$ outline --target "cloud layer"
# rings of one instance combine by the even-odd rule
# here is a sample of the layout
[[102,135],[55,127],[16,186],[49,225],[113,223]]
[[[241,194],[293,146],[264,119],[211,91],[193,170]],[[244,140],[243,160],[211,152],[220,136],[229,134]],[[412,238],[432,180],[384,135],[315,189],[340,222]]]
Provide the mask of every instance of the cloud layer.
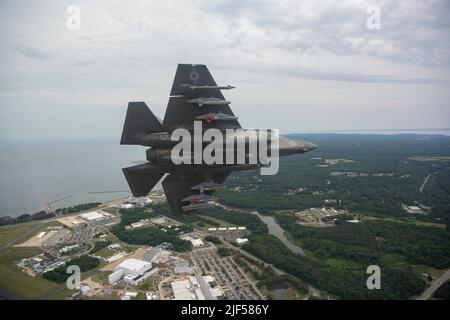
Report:
[[[145,100],[161,117],[164,112],[173,76],[177,63],[205,63],[219,83],[236,85],[237,89],[226,93],[243,125],[249,127],[272,127],[290,131],[450,127],[449,85],[450,55],[450,5],[448,1],[331,1],[150,1],[47,1],[31,2],[14,0],[0,2],[0,115],[1,121],[0,138],[100,136],[120,135],[121,128],[127,102],[131,100]],[[66,27],[67,7],[73,3],[81,8],[81,30],[70,30]],[[377,5],[381,10],[381,30],[369,30],[366,26],[368,5]]]

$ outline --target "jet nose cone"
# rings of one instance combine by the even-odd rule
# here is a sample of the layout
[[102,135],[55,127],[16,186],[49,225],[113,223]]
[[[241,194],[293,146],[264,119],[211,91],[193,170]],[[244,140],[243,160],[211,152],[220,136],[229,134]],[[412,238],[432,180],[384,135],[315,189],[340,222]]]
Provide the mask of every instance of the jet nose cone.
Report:
[[306,141],[294,140],[290,139],[280,138],[279,143],[279,151],[280,156],[305,153],[317,148],[317,145],[313,143]]

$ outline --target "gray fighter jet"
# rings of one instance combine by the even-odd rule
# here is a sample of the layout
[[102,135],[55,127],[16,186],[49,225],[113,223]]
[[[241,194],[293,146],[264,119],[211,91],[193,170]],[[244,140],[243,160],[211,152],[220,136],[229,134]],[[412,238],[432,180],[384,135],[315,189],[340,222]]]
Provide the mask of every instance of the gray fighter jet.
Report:
[[[203,131],[213,128],[218,129],[226,135],[230,128],[242,132],[238,119],[233,113],[229,105],[229,101],[225,99],[221,91],[233,89],[231,85],[223,86],[218,86],[205,65],[179,64],[177,69],[165,115],[162,121],[153,114],[144,102],[129,102],[121,140],[122,145],[140,145],[150,147],[146,152],[148,162],[138,165],[122,169],[134,197],[146,196],[165,174],[166,176],[162,183],[169,206],[172,212],[176,214],[185,214],[216,205],[219,199],[211,195],[216,189],[220,188],[229,175],[234,171],[255,169],[265,165],[258,157],[256,162],[229,164],[208,164],[203,161],[198,165],[193,161],[180,164],[173,163],[172,150],[180,142],[171,138],[175,129],[184,129],[192,134],[192,146],[196,144],[196,138],[193,134],[195,130],[194,122],[201,122]],[[308,152],[318,147],[310,142],[279,138],[278,153],[279,157]],[[224,144],[222,149],[216,151],[226,153],[229,145]],[[245,159],[250,159],[250,147],[245,152]],[[209,143],[202,140],[200,145],[203,150]],[[183,156],[189,158],[195,158],[194,152]],[[245,144],[249,144],[251,139],[246,137]],[[268,139],[268,146],[272,142]]]

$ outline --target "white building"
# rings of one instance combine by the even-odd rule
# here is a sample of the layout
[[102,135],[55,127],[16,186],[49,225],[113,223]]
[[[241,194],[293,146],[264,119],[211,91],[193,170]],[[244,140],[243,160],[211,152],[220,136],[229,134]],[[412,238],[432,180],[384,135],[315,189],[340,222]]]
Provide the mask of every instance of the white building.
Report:
[[236,243],[239,245],[247,243],[249,240],[246,238],[236,238]]
[[154,224],[161,225],[165,224],[167,220],[163,217],[159,218],[155,218],[150,221]]
[[190,236],[184,236],[186,237],[182,237],[181,239],[186,241],[190,241],[192,243],[193,247],[199,247],[203,246],[204,243],[203,242],[200,238],[196,239],[195,239]]
[[136,276],[131,275],[127,275],[123,278],[125,283],[127,283],[136,286],[149,277],[157,273],[158,271],[158,267],[156,267],[144,273],[140,274]]
[[116,267],[116,271],[108,276],[108,280],[110,284],[114,283],[122,279],[127,283],[133,285],[137,285],[150,276],[158,272],[158,268],[152,268],[152,263],[137,259],[126,259]]
[[156,294],[152,292],[146,292],[146,299],[149,300],[157,300],[158,298],[157,294]]
[[107,262],[110,263],[114,262],[127,255],[127,252],[123,251],[121,252],[120,252],[106,259]]
[[200,285],[196,277],[190,275],[189,279],[178,281],[171,282],[171,286],[174,294],[174,300],[206,300],[205,296],[209,296],[210,298],[215,299],[223,295],[223,293],[220,288],[211,288],[211,284],[216,280],[211,276],[204,276],[199,279],[204,284]]
[[124,274],[123,271],[124,270],[119,269],[112,273],[108,276],[108,280],[109,284],[112,284],[122,279]]
[[121,208],[126,209],[130,209],[134,208],[134,205],[130,203],[125,203],[121,205]]
[[203,246],[204,243],[203,242],[201,239],[192,239],[191,242],[194,248],[195,247],[199,247]]
[[142,261],[144,260],[132,259],[127,259],[118,265],[116,269],[122,269],[126,275],[132,275],[136,276],[140,274],[144,273],[150,269],[151,269],[152,265],[150,262]]
[[127,296],[134,297],[132,298],[137,297],[138,293],[136,292],[126,292],[125,295]]
[[41,232],[37,235],[38,240],[39,239],[43,238],[46,233],[45,231]]
[[108,246],[108,248],[112,250],[121,247],[121,244],[117,243],[114,243]]
[[137,207],[143,207],[148,204],[152,204],[152,200],[150,198],[146,197],[130,197],[127,199],[122,201],[124,202],[121,204],[121,208],[128,209],[134,208]]
[[80,214],[80,218],[84,220],[89,222],[102,220],[103,219],[105,218],[105,214],[101,211],[90,211],[92,212],[88,212]]
[[61,253],[66,253],[74,249],[79,247],[79,244],[73,244],[75,245],[65,246],[58,251]]

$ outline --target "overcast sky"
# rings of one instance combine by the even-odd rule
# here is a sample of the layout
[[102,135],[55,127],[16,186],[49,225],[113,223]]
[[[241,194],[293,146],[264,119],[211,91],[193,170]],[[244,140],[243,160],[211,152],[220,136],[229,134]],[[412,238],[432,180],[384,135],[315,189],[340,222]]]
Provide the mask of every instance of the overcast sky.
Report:
[[[205,63],[218,83],[236,85],[236,89],[224,92],[243,127],[278,128],[284,131],[319,131],[410,128],[450,128],[450,1],[436,1],[342,1],[244,1],[240,0],[206,1],[60,1],[3,1],[0,5],[0,139],[19,138],[120,136],[128,101],[145,101],[158,116],[163,117],[177,63]],[[81,8],[81,28],[73,31],[67,28],[67,7],[73,3]],[[366,25],[368,5],[377,5],[381,10],[381,30],[369,30]]]

